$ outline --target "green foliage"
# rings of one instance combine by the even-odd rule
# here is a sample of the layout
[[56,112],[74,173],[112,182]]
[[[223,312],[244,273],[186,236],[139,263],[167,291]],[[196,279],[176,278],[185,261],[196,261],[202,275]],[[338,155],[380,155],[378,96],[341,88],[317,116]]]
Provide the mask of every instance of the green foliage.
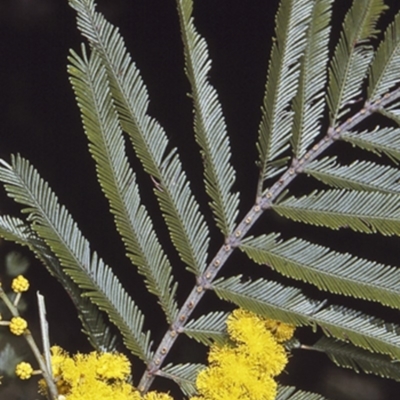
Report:
[[[257,194],[261,195],[264,180],[278,174],[282,169],[277,169],[276,159],[289,147],[290,134],[294,116],[290,106],[297,92],[299,83],[299,60],[307,44],[306,36],[312,11],[315,6],[315,1],[302,2],[294,0],[281,2],[276,19],[276,39],[272,48],[262,112],[262,118],[259,129],[259,136],[257,144],[259,155],[258,165],[260,169],[260,177]],[[319,59],[319,63],[324,63],[326,56]],[[308,35],[312,38],[316,33],[312,31]],[[313,64],[314,69],[321,66]],[[304,70],[303,75],[309,72]],[[300,140],[300,134],[297,139]]]
[[[121,333],[126,349],[145,362],[147,368],[138,386],[145,393],[157,375],[176,381],[186,395],[194,395],[196,375],[204,366],[197,364],[162,365],[180,332],[205,345],[224,342],[226,313],[215,309],[195,319],[189,319],[206,291],[212,291],[220,298],[262,315],[299,326],[310,327],[324,337],[312,348],[325,352],[337,365],[394,379],[399,378],[400,346],[400,327],[361,311],[308,296],[295,283],[276,282],[264,277],[256,280],[226,273],[227,278],[214,279],[238,247],[248,258],[248,263],[267,265],[285,277],[313,285],[322,291],[378,303],[396,310],[400,309],[399,269],[315,242],[269,231],[267,210],[294,221],[338,231],[348,228],[357,233],[400,237],[400,174],[397,164],[400,158],[400,129],[392,126],[400,123],[400,59],[400,12],[382,35],[378,29],[380,16],[387,8],[383,0],[354,0],[346,13],[339,38],[330,60],[329,45],[333,0],[282,0],[276,18],[276,34],[271,51],[257,141],[259,178],[255,192],[256,202],[238,224],[239,192],[233,191],[236,173],[231,161],[230,139],[216,89],[208,82],[211,63],[207,44],[194,25],[192,0],[176,0],[185,60],[185,71],[190,84],[194,118],[194,136],[203,160],[205,192],[209,195],[210,209],[201,209],[194,196],[179,156],[159,122],[148,113],[149,96],[139,71],[128,52],[119,31],[96,10],[94,0],[68,0],[76,12],[78,28],[87,40],[90,51],[83,45],[81,56],[71,50],[68,70],[99,181],[130,261],[142,276],[148,291],[156,296],[166,320],[164,337],[154,349],[150,332],[144,330],[144,315],[124,288],[113,270],[93,251],[70,214],[32,165],[20,156],[12,156],[10,163],[0,159],[0,178],[9,196],[22,206],[25,220],[5,215],[0,217],[0,235],[7,240],[29,247],[70,294],[92,345],[99,350],[115,350],[117,340],[110,332],[103,311]],[[127,155],[125,133],[144,169],[154,183],[154,192],[172,243],[186,268],[196,277],[196,283],[183,305],[177,302],[178,281],[172,274],[174,269],[143,198]],[[277,400],[323,399],[321,395],[307,393],[291,387],[280,387]],[[320,188],[298,197],[291,182],[305,175]],[[341,147],[331,146],[336,142],[347,142],[361,149],[349,164],[341,164]],[[222,232],[224,238],[214,255],[209,250],[210,232]],[[388,126],[361,129],[374,113],[379,113]],[[264,233],[256,237],[246,235],[260,217],[266,222]],[[330,156],[321,156],[329,148]],[[383,156],[378,164],[375,155]]]
[[322,337],[318,342],[313,345],[313,349],[324,352],[336,364],[341,367],[353,369],[357,372],[361,371],[400,381],[400,363],[392,361],[391,357],[380,355],[382,356],[376,355],[347,343],[330,339],[326,337]]
[[293,238],[286,241],[277,240],[277,235],[272,234],[255,238],[250,237],[242,242],[241,248],[251,259],[260,264],[267,264],[286,276],[313,284],[322,290],[377,302],[397,309],[400,302],[400,295],[397,284],[400,280],[400,271],[396,268],[352,256],[351,254],[335,252],[329,248],[311,243],[301,239]]
[[180,364],[174,365],[171,364],[167,365],[160,371],[159,375],[172,380],[176,382],[180,387],[183,393],[187,395],[195,395],[196,391],[195,381],[198,374],[205,366],[201,364]]
[[198,319],[189,321],[184,328],[184,333],[188,336],[206,345],[210,345],[213,343],[218,343],[223,344],[226,339],[226,328],[225,323],[227,316],[227,314],[223,312],[216,312],[208,314],[203,315]]
[[0,169],[0,179],[4,182],[7,193],[19,203],[26,206],[21,212],[28,214],[27,220],[32,223],[32,228],[46,243],[58,259],[66,274],[84,291],[83,295],[87,297],[103,311],[107,312],[109,317],[119,328],[124,338],[124,342],[128,349],[143,360],[147,360],[151,358],[150,345],[150,334],[142,332],[144,317],[133,301],[124,290],[118,279],[111,270],[96,254],[91,252],[89,244],[82,234],[65,207],[60,205],[57,198],[46,183],[41,178],[35,169],[25,160],[20,157],[12,157],[12,165],[8,165],[3,160]]

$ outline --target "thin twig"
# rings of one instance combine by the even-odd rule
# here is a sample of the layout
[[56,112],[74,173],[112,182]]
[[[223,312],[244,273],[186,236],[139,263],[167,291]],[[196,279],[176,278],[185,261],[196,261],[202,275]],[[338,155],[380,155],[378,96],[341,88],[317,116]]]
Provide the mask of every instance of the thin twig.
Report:
[[[29,329],[26,329],[23,336],[27,342],[33,353],[39,365],[39,367],[46,382],[48,390],[50,394],[52,400],[56,400],[58,397],[58,393],[56,385],[51,376],[48,372],[47,367],[45,363],[41,353]],[[5,304],[11,313],[13,317],[20,317],[18,310],[13,304],[8,297],[0,285],[0,298]]]

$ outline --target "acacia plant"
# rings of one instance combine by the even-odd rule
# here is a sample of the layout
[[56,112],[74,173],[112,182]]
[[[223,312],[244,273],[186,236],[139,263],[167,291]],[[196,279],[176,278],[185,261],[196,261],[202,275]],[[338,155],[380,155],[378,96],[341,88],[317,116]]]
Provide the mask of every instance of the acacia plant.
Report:
[[[238,220],[240,192],[234,192],[235,169],[231,162],[230,140],[216,89],[209,82],[211,62],[206,42],[193,25],[193,0],[176,0],[185,60],[185,73],[190,83],[194,114],[194,137],[200,149],[204,171],[204,188],[209,197],[209,209],[202,209],[196,199],[176,148],[172,148],[167,134],[156,119],[148,114],[149,96],[139,71],[128,52],[119,31],[96,11],[94,0],[68,0],[77,13],[77,26],[90,47],[82,46],[80,54],[71,50],[68,70],[99,181],[126,249],[127,256],[143,277],[148,291],[156,296],[165,317],[165,334],[160,343],[152,343],[152,333],[143,329],[145,316],[123,287],[115,273],[90,246],[70,214],[29,161],[16,154],[9,163],[1,159],[0,178],[8,195],[22,205],[25,219],[4,215],[0,217],[0,233],[4,238],[29,247],[61,283],[74,302],[86,333],[95,349],[109,352],[115,349],[116,341],[108,327],[109,320],[119,329],[127,352],[145,362],[146,370],[136,385],[143,395],[157,376],[173,379],[187,395],[194,395],[196,375],[204,366],[197,364],[163,365],[172,347],[181,334],[208,345],[225,341],[227,313],[217,309],[196,319],[190,317],[207,291],[213,291],[218,297],[253,313],[299,327],[308,327],[318,331],[322,337],[313,347],[326,353],[337,365],[398,380],[400,373],[400,327],[363,311],[312,298],[303,293],[294,281],[301,281],[324,291],[380,304],[396,310],[400,308],[400,271],[396,268],[297,237],[287,237],[269,229],[268,219],[274,214],[297,222],[344,232],[350,230],[363,234],[400,235],[400,172],[397,167],[400,153],[400,12],[382,34],[376,25],[387,7],[383,0],[354,0],[346,13],[337,43],[331,43],[332,0],[282,0],[276,18],[276,29],[268,68],[257,143],[259,184],[254,189],[255,204],[248,210],[239,210],[244,217]],[[187,269],[195,278],[193,288],[183,305],[177,302],[178,279],[155,229],[126,153],[125,134],[149,177],[172,243]],[[239,250],[247,255],[249,262],[269,267],[293,281],[276,282],[269,279],[234,276],[224,269],[224,278],[219,275],[229,257],[234,258]],[[359,148],[356,161],[346,164],[340,161],[340,147],[331,146],[340,140]],[[299,176],[306,176],[315,189],[299,197],[293,194],[293,184]],[[282,386],[277,395],[279,399],[323,398]],[[216,254],[209,251],[210,232],[220,231],[224,237]],[[262,218],[264,234],[251,236],[251,228]],[[381,114],[382,126],[371,126],[371,115]],[[367,152],[381,156],[371,158]]]

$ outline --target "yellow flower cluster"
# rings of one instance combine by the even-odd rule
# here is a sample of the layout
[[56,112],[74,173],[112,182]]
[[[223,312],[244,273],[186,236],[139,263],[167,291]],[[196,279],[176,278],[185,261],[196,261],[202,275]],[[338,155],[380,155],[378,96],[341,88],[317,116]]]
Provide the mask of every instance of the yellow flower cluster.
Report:
[[25,362],[21,362],[16,366],[15,373],[21,380],[26,380],[30,378],[32,376],[33,370],[32,366],[29,363]]
[[[128,379],[131,369],[130,361],[123,354],[113,353],[104,353],[92,352],[88,354],[78,354],[71,356],[57,345],[51,348],[52,354],[52,367],[59,394],[68,400],[173,400],[168,394],[151,392],[143,396],[132,385],[128,383]],[[47,389],[43,380],[39,382],[40,387],[40,391],[44,393]]]
[[19,336],[23,334],[27,328],[28,324],[27,324],[26,320],[20,317],[13,317],[10,322],[9,327],[10,331],[15,335]]
[[13,279],[11,287],[13,291],[17,293],[21,293],[27,291],[29,288],[29,282],[26,278],[21,275],[19,275],[19,276],[14,279]]
[[288,361],[286,350],[280,342],[290,339],[294,331],[294,327],[280,322],[263,318],[245,310],[237,309],[227,319],[227,330],[232,343],[221,346],[215,345],[211,347],[208,359],[211,365],[199,373],[196,383],[199,395],[190,400],[275,400],[277,389],[277,384],[274,378],[282,372]]

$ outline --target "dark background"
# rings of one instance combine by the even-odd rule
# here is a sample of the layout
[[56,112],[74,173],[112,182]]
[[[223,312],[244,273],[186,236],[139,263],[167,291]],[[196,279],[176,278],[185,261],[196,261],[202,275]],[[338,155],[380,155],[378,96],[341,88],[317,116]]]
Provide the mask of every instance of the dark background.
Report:
[[[68,50],[72,48],[78,51],[82,40],[76,28],[74,11],[68,7],[67,0],[0,0],[0,156],[8,161],[10,153],[19,153],[30,160],[68,208],[92,245],[115,271],[144,311],[151,311],[153,318],[146,321],[156,340],[161,337],[166,328],[162,315],[157,313],[155,301],[143,290],[141,280],[128,262],[96,180],[94,165],[89,154],[78,111],[66,72]],[[257,177],[255,145],[277,4],[278,0],[197,0],[195,4],[195,22],[200,33],[207,39],[213,64],[211,81],[217,88],[229,129],[237,175],[236,189],[241,191],[241,217],[253,203]],[[186,94],[190,89],[183,72],[183,59],[178,22],[174,0],[98,0],[99,8],[109,20],[119,27],[148,87],[151,100],[150,113],[160,121],[174,145],[178,147],[194,191],[203,209],[208,206],[202,187],[201,160],[193,139],[191,103]],[[282,381],[307,390],[318,391],[334,400],[383,400],[396,398],[400,385],[393,382],[336,368],[327,360],[326,356],[303,351],[295,351]],[[28,275],[32,282],[32,293],[39,290],[46,296],[52,341],[73,352],[90,350],[87,341],[82,334],[74,309],[58,284],[49,278],[47,271],[30,256],[31,264]],[[367,236],[318,230],[290,223],[269,215],[255,227],[253,232],[264,231],[268,220],[268,230],[278,229],[326,244],[332,244],[337,250],[354,252],[395,266],[398,259],[398,238],[384,239],[376,235]],[[307,293],[317,298],[332,297],[334,302],[361,308],[366,312],[398,322],[398,311],[387,311],[382,307],[320,294],[314,288],[304,287]],[[6,378],[0,393],[0,399],[35,399],[34,384],[14,382]],[[132,156],[132,161],[144,189],[142,195],[152,211],[163,242],[168,244],[168,236],[152,197],[150,180],[141,174],[136,160]],[[170,361],[204,361],[204,350],[193,349],[192,343],[177,344]],[[173,250],[167,245],[180,282],[180,300],[184,299],[195,281],[185,272]],[[234,273],[244,273],[253,276],[267,272],[253,266],[238,254],[226,266]],[[343,0],[334,2],[333,38],[337,37],[342,17],[350,2]],[[0,191],[0,211],[18,216],[18,208]],[[36,324],[35,297],[31,294],[28,301],[31,326]],[[309,192],[309,180],[299,179],[293,189],[296,193]],[[353,154],[348,146],[335,148],[347,162]],[[393,0],[382,25],[392,18],[399,5]],[[221,244],[221,237],[214,232],[210,248],[216,250]],[[311,343],[317,339],[307,331],[298,332],[304,341]],[[15,248],[9,244],[2,243],[0,256]],[[205,301],[204,309],[215,303],[214,297],[210,294]],[[136,363],[135,376],[139,379],[143,366]],[[269,278],[285,281],[278,276],[268,271]]]

